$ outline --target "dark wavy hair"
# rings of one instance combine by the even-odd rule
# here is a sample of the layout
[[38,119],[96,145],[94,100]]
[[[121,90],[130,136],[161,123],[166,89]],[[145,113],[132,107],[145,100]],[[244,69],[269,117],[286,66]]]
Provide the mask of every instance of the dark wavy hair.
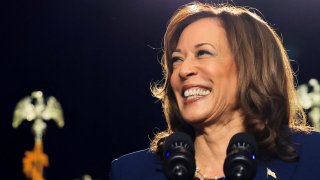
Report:
[[236,107],[240,109],[244,118],[244,123],[246,130],[254,135],[258,143],[259,150],[258,159],[267,160],[276,157],[286,161],[292,161],[298,159],[298,154],[294,145],[290,140],[290,135],[293,130],[308,130],[304,112],[297,102],[295,92],[294,74],[290,65],[289,59],[285,49],[279,37],[272,27],[253,11],[247,8],[228,5],[215,5],[195,2],[183,6],[179,8],[170,20],[163,41],[163,49],[162,64],[164,77],[161,83],[155,83],[151,87],[152,94],[161,101],[167,124],[167,129],[156,134],[150,145],[150,150],[155,153],[159,152],[163,140],[169,135],[174,132],[184,132],[195,138],[195,133],[193,127],[185,122],[180,114],[174,94],[170,83],[170,79],[172,72],[172,63],[169,61],[173,51],[176,48],[180,35],[186,26],[202,18],[217,18],[221,23],[226,32],[229,45],[235,58],[238,75],[237,102]]

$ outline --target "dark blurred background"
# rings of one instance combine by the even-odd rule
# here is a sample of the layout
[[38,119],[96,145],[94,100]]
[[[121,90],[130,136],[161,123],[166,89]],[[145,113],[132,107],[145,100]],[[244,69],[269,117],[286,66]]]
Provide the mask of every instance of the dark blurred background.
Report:
[[[18,129],[12,129],[12,115],[17,102],[35,90],[42,90],[46,96],[55,96],[63,106],[65,118],[65,127],[60,130],[54,122],[48,122],[48,126],[44,139],[44,151],[49,155],[50,167],[45,170],[46,179],[51,180],[76,179],[88,173],[95,179],[107,179],[109,169],[112,159],[136,150],[147,148],[154,132],[165,129],[165,123],[160,103],[150,95],[150,82],[161,80],[162,71],[159,63],[161,42],[168,20],[178,7],[189,2],[185,0],[130,0],[124,1],[108,0],[12,0],[2,4],[2,25],[0,74],[0,179],[26,179],[22,173],[22,160],[24,152],[33,148],[34,140],[30,130],[32,123],[24,121]],[[271,0],[265,1],[243,0],[234,0],[229,3],[257,8],[281,36],[291,59],[295,61],[292,65],[297,72],[299,83],[307,83],[310,78],[320,78],[320,2],[316,0]]]

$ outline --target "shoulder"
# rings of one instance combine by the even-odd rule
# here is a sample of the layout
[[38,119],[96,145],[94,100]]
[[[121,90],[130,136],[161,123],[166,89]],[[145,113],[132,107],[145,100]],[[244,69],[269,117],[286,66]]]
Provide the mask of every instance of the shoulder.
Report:
[[314,157],[318,157],[319,162],[320,160],[320,132],[314,131],[310,132],[297,132],[293,134],[293,142],[297,144],[298,145],[298,149],[300,156],[301,159],[302,157],[302,161],[305,157],[310,157],[310,156]]
[[300,152],[318,149],[320,148],[320,132],[314,131],[310,131],[312,132],[297,132],[293,133],[292,138],[293,142],[297,144],[299,147],[299,152]]
[[298,132],[300,133],[295,133],[293,136],[293,140],[298,144],[299,160],[296,171],[295,175],[296,179],[311,177],[308,179],[313,179],[318,176],[320,160],[320,133],[313,131],[315,132],[304,133]]
[[158,159],[156,155],[149,151],[149,149],[145,149],[124,155],[112,161],[111,166],[111,168],[109,176],[111,180],[130,179],[162,179],[161,163]]
[[313,180],[317,179],[319,173],[320,155],[320,132],[292,132],[291,140],[296,147],[299,154],[299,158],[298,161],[290,162],[284,161],[277,158],[272,159],[272,160],[267,162],[259,161],[257,169],[258,169],[256,179],[258,180],[262,179],[266,179],[267,174],[267,179],[271,176],[283,180],[297,180],[304,179]]
[[154,154],[149,151],[149,149],[145,149],[143,150],[142,150],[130,153],[122,156],[114,160],[113,162],[118,161],[126,162],[130,162],[143,159],[151,159],[149,158],[153,159],[155,156]]

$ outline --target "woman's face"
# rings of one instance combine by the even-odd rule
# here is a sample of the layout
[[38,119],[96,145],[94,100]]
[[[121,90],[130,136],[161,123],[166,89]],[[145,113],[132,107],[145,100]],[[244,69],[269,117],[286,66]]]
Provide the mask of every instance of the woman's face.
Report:
[[173,63],[173,70],[170,82],[181,114],[185,121],[191,124],[195,124],[215,119],[227,108],[235,103],[237,84],[237,71],[234,57],[230,49],[226,35],[226,33],[219,20],[215,18],[203,18],[192,23],[185,28],[181,34],[176,48],[172,54],[171,63]]

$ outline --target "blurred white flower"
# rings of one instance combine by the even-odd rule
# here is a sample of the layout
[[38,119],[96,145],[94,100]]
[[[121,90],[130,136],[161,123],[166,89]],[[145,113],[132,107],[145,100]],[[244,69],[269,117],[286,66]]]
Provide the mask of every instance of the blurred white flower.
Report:
[[310,79],[308,84],[303,84],[297,87],[297,95],[298,101],[304,109],[309,110],[308,116],[310,119],[314,127],[318,130],[320,130],[320,85],[318,80],[316,79]]

